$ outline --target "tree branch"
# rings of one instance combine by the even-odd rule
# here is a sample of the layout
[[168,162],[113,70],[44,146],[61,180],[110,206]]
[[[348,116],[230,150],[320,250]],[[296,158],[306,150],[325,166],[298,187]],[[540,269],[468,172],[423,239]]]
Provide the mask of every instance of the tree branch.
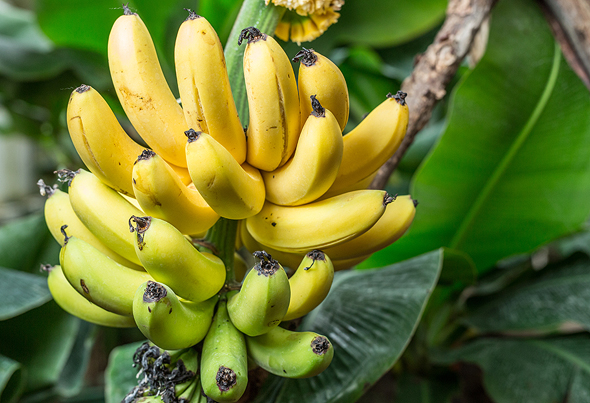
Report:
[[456,73],[458,68],[470,49],[474,38],[483,22],[488,16],[496,0],[449,0],[446,15],[446,19],[433,42],[424,53],[418,56],[412,74],[402,82],[401,90],[408,93],[407,101],[410,113],[407,133],[401,145],[394,155],[381,167],[371,185],[372,189],[380,189],[384,188],[391,174],[398,165],[402,157],[413,141],[415,136],[426,124],[430,120],[433,108],[446,94],[446,87]]

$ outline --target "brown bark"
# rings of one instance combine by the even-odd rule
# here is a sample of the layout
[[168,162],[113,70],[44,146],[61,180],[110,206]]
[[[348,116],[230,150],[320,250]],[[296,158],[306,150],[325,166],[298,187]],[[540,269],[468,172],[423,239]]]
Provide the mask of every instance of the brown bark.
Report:
[[446,94],[446,87],[456,73],[462,61],[468,53],[474,39],[482,24],[489,14],[496,0],[449,0],[445,20],[434,41],[423,54],[418,56],[413,70],[410,76],[402,83],[401,90],[408,94],[407,101],[410,113],[407,133],[400,147],[392,157],[382,166],[370,187],[378,190],[384,188],[391,174],[395,169],[404,154],[413,141],[415,136],[426,124],[430,119],[433,108]]

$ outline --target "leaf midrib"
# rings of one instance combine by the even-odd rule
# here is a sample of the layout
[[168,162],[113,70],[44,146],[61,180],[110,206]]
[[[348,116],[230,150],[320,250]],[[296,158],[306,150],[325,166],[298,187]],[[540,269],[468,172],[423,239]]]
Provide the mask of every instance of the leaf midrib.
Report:
[[533,112],[504,157],[500,162],[471,206],[454,235],[449,244],[449,248],[458,248],[465,238],[471,226],[491,193],[507,169],[535,126],[550,99],[556,84],[561,58],[561,54],[558,43],[554,42],[554,56],[550,74],[545,88]]

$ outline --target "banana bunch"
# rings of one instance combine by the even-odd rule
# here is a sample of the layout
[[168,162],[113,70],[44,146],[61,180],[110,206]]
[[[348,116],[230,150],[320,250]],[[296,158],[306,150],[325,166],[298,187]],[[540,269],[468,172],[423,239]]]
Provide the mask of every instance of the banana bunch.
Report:
[[[73,90],[66,112],[70,138],[87,169],[57,171],[59,181],[67,183],[67,193],[39,180],[41,194],[47,196],[44,213],[49,230],[61,247],[59,266],[47,267],[49,288],[63,309],[85,320],[105,326],[136,327],[152,342],[146,363],[171,366],[162,350],[193,352],[190,361],[198,362],[198,379],[165,388],[150,378],[129,396],[129,401],[163,399],[200,400],[201,392],[218,402],[235,402],[245,393],[249,363],[281,376],[298,378],[316,375],[329,365],[334,351],[328,338],[309,332],[292,332],[279,324],[302,317],[316,307],[328,294],[335,270],[348,269],[398,239],[411,225],[417,203],[409,196],[390,196],[386,191],[366,189],[382,164],[395,152],[404,137],[409,117],[404,92],[390,95],[355,128],[343,136],[349,113],[348,89],[339,67],[317,52],[303,48],[292,61],[300,62],[297,79],[289,58],[274,38],[251,26],[242,31],[238,44],[246,43],[243,62],[250,117],[246,130],[242,127],[232,95],[222,45],[208,21],[192,12],[180,27],[175,46],[175,62],[180,104],[166,82],[149,31],[139,16],[124,6],[124,14],[115,21],[108,40],[109,67],[117,96],[131,124],[146,146],[130,138],[103,97],[87,84]],[[235,268],[227,268],[214,245],[201,240],[219,220],[237,220],[236,257],[248,250],[258,261],[250,270],[242,258],[235,258]],[[201,359],[196,358],[192,346],[202,343]],[[283,265],[295,271],[289,279]],[[145,373],[155,370],[142,366]]]

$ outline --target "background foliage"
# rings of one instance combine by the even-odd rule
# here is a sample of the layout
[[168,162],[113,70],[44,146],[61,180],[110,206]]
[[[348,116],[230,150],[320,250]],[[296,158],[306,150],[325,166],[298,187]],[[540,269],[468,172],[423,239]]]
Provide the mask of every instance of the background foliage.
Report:
[[[301,381],[270,377],[258,390],[257,402],[314,402],[393,401],[404,403],[427,402],[590,402],[590,307],[589,301],[590,235],[584,228],[590,209],[590,101],[588,90],[566,64],[537,3],[532,0],[500,0],[493,11],[487,51],[475,68],[462,67],[448,89],[449,95],[439,104],[429,125],[423,129],[388,184],[388,191],[410,194],[420,202],[414,224],[408,234],[352,271],[339,273],[327,301],[305,319],[301,327],[322,332],[334,342],[336,353],[332,366],[322,375]],[[138,331],[98,328],[64,313],[51,299],[40,263],[56,264],[59,248],[47,230],[40,210],[0,227],[0,401],[120,401],[136,380],[129,356],[142,336]],[[36,165],[39,175],[54,184],[53,169],[81,167],[65,128],[65,108],[71,90],[83,82],[98,89],[126,124],[109,77],[105,49],[110,27],[121,11],[121,4],[113,1],[40,0],[15,4],[0,1],[0,131],[7,136],[18,132],[29,136],[38,146]],[[347,0],[339,23],[309,45],[337,63],[347,79],[351,100],[351,129],[411,72],[414,57],[426,49],[444,16],[446,1],[440,0]],[[209,19],[224,42],[240,7],[239,0],[134,0],[128,5],[142,16],[153,37],[167,78],[174,89],[173,46],[176,31],[190,7]],[[294,43],[283,44],[290,57],[301,48]]]

